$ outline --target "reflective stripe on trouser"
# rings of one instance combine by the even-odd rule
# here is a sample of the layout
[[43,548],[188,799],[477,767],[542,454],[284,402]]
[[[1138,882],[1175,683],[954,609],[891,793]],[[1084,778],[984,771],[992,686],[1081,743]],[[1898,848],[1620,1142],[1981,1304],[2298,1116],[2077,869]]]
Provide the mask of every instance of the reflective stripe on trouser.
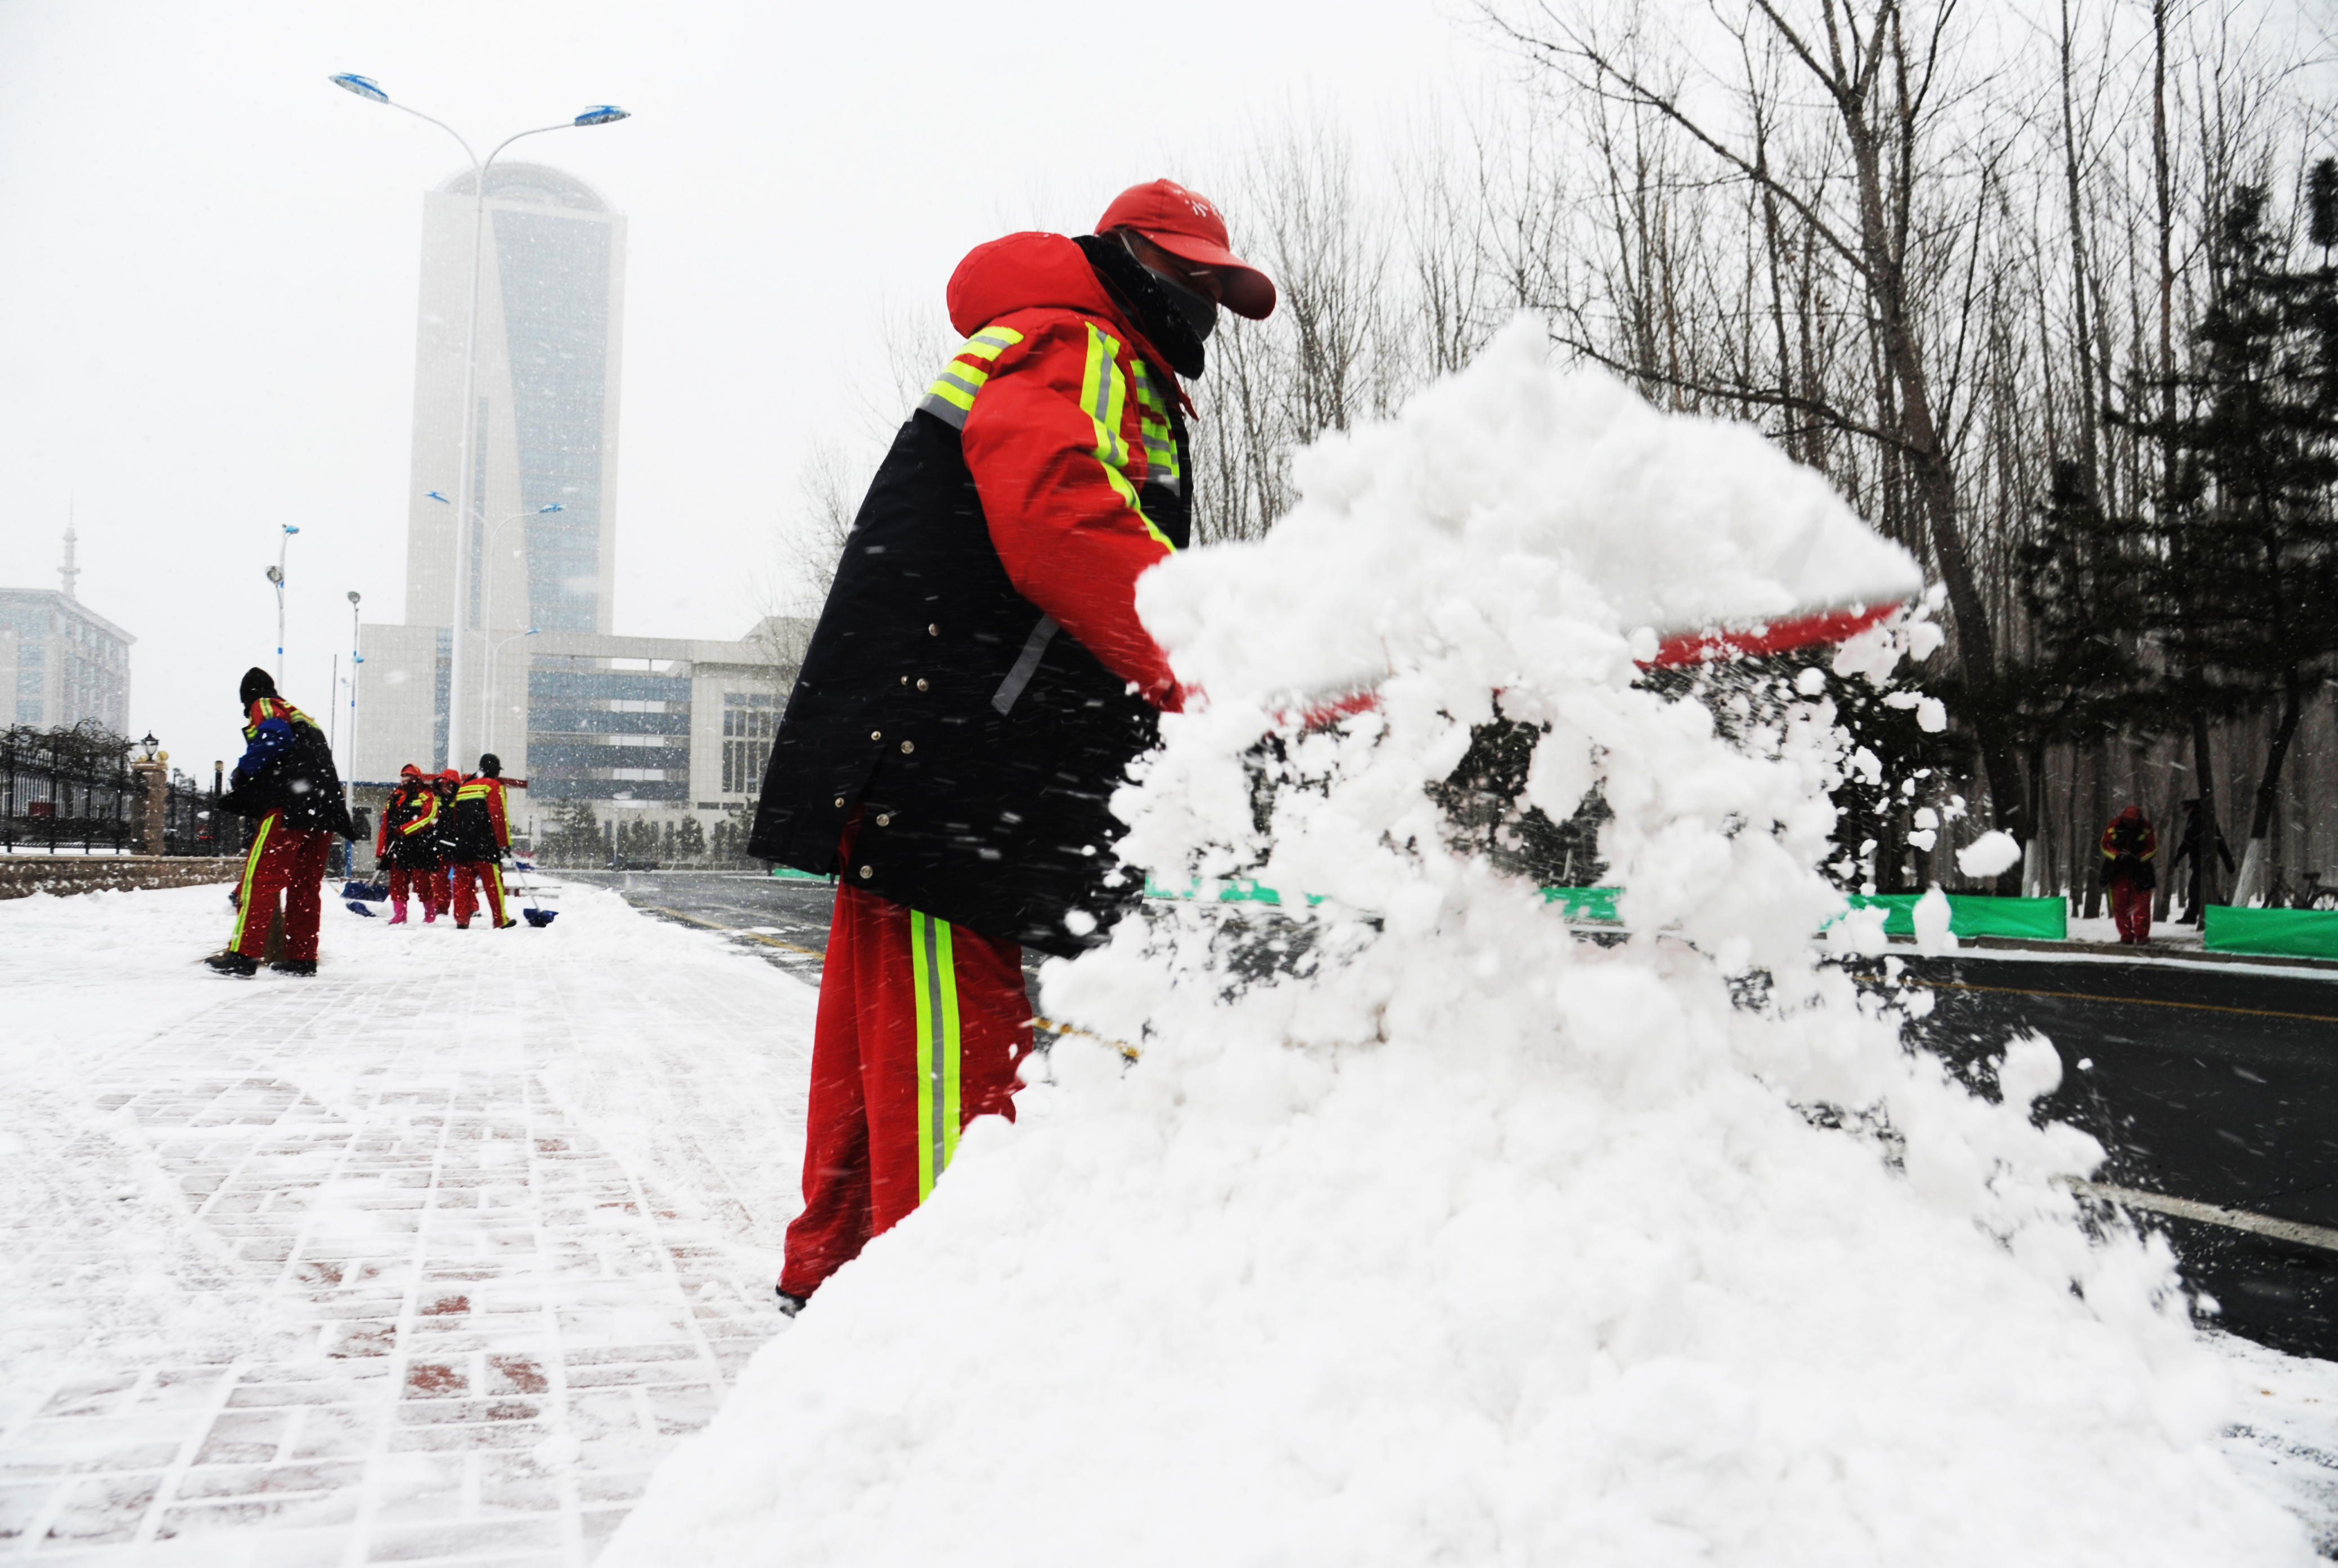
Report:
[[916,1004],[918,1110],[918,1193],[922,1203],[954,1152],[958,1137],[961,1089],[961,1034],[958,995],[951,924],[913,910],[909,917]]
[[839,889],[821,979],[811,1069],[803,1172],[804,1211],[789,1226],[781,1288],[806,1297],[876,1236],[917,1210],[956,1154],[961,1130],[977,1116],[1012,1115],[1017,1068],[1032,1045],[1031,1024],[1017,945],[994,940],[863,891]]
[[485,899],[492,925],[500,928],[506,918],[499,866],[497,862],[455,862],[450,868],[453,915],[458,925],[467,924],[480,902],[474,887],[484,888]]
[[[250,915],[255,906],[255,889],[264,856],[279,820],[278,815],[271,812],[260,819],[247,854],[247,864],[238,889],[236,917],[230,942],[231,948],[241,951]],[[262,922],[260,940],[264,945],[266,925]]]
[[314,960],[322,905],[321,885],[333,836],[328,830],[287,828],[272,812],[260,821],[238,893],[237,915],[231,946],[254,959],[264,956],[271,921],[280,904],[284,916],[284,958]]

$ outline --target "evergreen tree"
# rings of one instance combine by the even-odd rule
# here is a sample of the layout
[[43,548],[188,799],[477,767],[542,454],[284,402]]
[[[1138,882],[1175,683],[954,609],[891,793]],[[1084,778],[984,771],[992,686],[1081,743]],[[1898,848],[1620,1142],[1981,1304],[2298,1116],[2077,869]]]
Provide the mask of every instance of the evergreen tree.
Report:
[[[2245,185],[2235,190],[2215,234],[2213,298],[2195,335],[2202,351],[2195,372],[2180,385],[2189,409],[2148,432],[2170,447],[2172,486],[2162,498],[2156,589],[2167,631],[2166,695],[2191,714],[2210,833],[2215,811],[2205,747],[2208,716],[2275,707],[2277,717],[2259,779],[2235,900],[2247,901],[2266,881],[2265,844],[2284,765],[2297,728],[2308,680],[2338,656],[2338,527],[2330,490],[2338,478],[2338,283],[2328,262],[2306,271],[2289,269],[2284,243],[2270,227],[2264,188]],[[2326,159],[2309,178],[2309,236],[2320,244],[2338,238],[2338,167]]]

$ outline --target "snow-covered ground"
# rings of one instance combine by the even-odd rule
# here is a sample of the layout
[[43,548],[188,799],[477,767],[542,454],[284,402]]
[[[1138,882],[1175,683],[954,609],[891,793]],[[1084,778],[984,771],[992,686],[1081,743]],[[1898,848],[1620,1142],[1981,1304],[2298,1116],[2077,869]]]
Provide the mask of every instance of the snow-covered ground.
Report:
[[[0,1308],[0,1561],[137,1564],[591,1562],[659,1462],[706,1419],[779,1323],[767,1304],[780,1234],[794,1209],[811,992],[718,936],[645,918],[601,891],[570,887],[553,929],[500,934],[387,926],[330,910],[319,976],[223,981],[193,965],[225,928],[220,890],[208,887],[0,903],[0,1143],[6,1305]],[[2216,1339],[2240,1379],[2239,1434],[2225,1445],[2250,1481],[2338,1534],[2338,1367]],[[1027,1131],[1060,1121],[1057,1088],[1026,1091]],[[819,1352],[817,1335],[771,1342],[769,1372]],[[1095,1045],[1061,1046],[1068,1078],[1092,1077]]]
[[646,918],[600,890],[569,888],[549,930],[390,926],[329,906],[319,975],[227,980],[199,966],[229,926],[221,889],[206,887],[0,902],[0,1560],[129,1563],[583,1563],[591,1559],[666,1453],[710,1417],[754,1348],[778,1326],[769,1293],[783,1226],[795,1209],[812,989],[715,936]]

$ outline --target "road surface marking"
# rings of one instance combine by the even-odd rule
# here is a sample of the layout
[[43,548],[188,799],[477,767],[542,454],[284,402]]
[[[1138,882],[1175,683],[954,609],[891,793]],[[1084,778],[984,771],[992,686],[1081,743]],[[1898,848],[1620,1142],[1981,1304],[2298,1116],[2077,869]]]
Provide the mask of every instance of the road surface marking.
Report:
[[814,949],[703,918],[665,906],[636,906],[645,910],[676,920],[801,955],[824,959],[824,950]]
[[1991,985],[1953,981],[1933,981],[1903,976],[1905,983],[1933,989],[1952,989],[2125,1004],[2152,1005],[2291,1020],[2338,1024],[2338,1016],[2323,1015],[2171,1000],[2110,995]]
[[2069,1187],[2084,1195],[2137,1209],[2237,1230],[2326,1250],[2338,1251],[2338,1230],[2284,1220],[2225,1207],[2175,1198],[2122,1186],[2073,1180]]

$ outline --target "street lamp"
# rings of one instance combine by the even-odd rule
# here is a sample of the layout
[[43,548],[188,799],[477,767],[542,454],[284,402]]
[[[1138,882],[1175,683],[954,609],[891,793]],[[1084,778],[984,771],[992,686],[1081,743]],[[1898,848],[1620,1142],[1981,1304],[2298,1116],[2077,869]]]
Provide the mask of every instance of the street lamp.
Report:
[[494,703],[493,676],[501,648],[513,642],[537,635],[540,629],[531,626],[525,631],[492,642],[488,652],[486,697],[488,716],[486,750],[496,750],[496,716],[500,710]]
[[593,105],[569,121],[518,132],[497,145],[483,162],[464,137],[445,122],[392,100],[375,80],[346,72],[328,78],[332,83],[368,101],[400,109],[445,131],[457,141],[474,168],[474,226],[467,317],[458,476],[467,496],[456,505],[456,564],[450,642],[447,754],[450,761],[462,754],[461,716],[468,593],[471,458],[476,438],[475,398],[476,355],[486,171],[505,149],[524,137],[567,128],[606,124],[629,117],[627,112],[612,104]]
[[346,594],[352,612],[352,654],[349,706],[351,713],[349,763],[349,770],[345,778],[345,807],[352,800],[358,746],[357,732],[359,666],[364,662],[359,652],[359,616],[360,593],[353,590]]
[[159,742],[157,738],[150,731],[136,743],[141,749],[140,760],[150,763],[154,760]]
[[[539,507],[524,509],[497,520],[486,529],[486,544],[481,554],[486,565],[481,583],[483,632],[492,638],[495,609],[492,594],[492,585],[501,531],[510,523],[535,516],[565,512],[564,504],[553,503]],[[482,692],[483,704],[491,706],[494,701],[493,666],[491,662],[485,671]],[[433,490],[425,493],[427,497],[444,504],[453,505],[442,493]]]
[[286,580],[285,567],[290,537],[301,531],[296,525],[283,525],[280,544],[280,562],[266,572],[267,579],[274,585],[279,608],[279,622],[275,679],[280,697],[284,675],[285,613],[284,588]]

